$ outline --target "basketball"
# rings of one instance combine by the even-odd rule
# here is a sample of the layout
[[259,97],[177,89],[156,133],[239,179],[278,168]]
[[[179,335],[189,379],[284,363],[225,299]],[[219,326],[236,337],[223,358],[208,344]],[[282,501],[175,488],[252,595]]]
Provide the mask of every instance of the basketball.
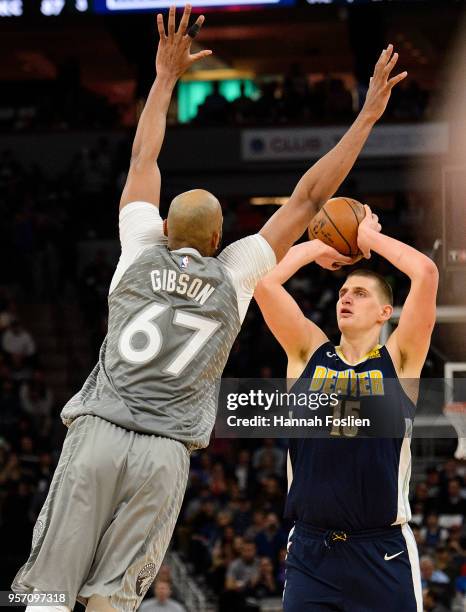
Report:
[[308,232],[310,239],[317,239],[334,248],[343,255],[353,258],[353,263],[362,258],[362,254],[359,250],[357,243],[357,235],[359,223],[363,220],[365,213],[364,206],[359,202],[353,199],[344,197],[338,197],[328,200],[317,214],[313,218],[308,228]]

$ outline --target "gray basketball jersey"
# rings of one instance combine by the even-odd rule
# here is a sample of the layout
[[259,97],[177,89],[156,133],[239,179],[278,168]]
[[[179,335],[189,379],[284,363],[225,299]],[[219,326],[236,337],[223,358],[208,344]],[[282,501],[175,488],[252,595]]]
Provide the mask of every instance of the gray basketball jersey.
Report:
[[[162,243],[144,249],[124,272],[109,297],[108,331],[100,351],[98,362],[81,389],[64,407],[61,414],[63,422],[68,426],[78,415],[93,414],[130,430],[173,438],[185,443],[190,450],[207,446],[215,420],[220,378],[233,343],[240,329],[243,316],[239,288],[227,266],[244,264],[262,250],[261,265],[255,266],[254,283],[272,267],[273,259],[267,249],[272,250],[261,236],[251,236],[229,246],[218,258],[202,257],[194,248],[171,251]],[[250,286],[248,301],[253,296]]]

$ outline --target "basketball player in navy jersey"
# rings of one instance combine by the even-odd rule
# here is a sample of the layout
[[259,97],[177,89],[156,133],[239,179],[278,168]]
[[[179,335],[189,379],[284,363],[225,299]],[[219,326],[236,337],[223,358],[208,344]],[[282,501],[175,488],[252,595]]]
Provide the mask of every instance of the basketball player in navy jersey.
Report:
[[[296,523],[290,532],[284,595],[284,612],[317,612],[331,610],[349,612],[423,612],[418,554],[414,537],[408,525],[411,516],[408,497],[411,460],[409,436],[371,438],[358,436],[358,427],[333,427],[327,437],[290,439],[288,462],[288,493],[285,514]],[[256,286],[255,297],[269,327],[288,355],[287,377],[317,391],[336,392],[351,388],[352,401],[339,402],[337,417],[370,415],[380,408],[388,416],[399,414],[405,428],[405,417],[413,419],[415,398],[410,380],[419,378],[428,350],[435,319],[438,272],[434,262],[413,248],[381,233],[377,218],[366,205],[366,216],[359,226],[358,246],[367,258],[373,250],[409,277],[411,285],[397,328],[382,347],[379,343],[381,328],[392,316],[392,290],[382,277],[368,270],[356,270],[350,273],[340,290],[336,309],[341,338],[338,346],[334,346],[322,330],[306,317],[283,285],[302,266],[314,261],[328,270],[337,267],[333,249],[316,240],[294,246],[280,263]],[[391,384],[390,398],[380,394]]]

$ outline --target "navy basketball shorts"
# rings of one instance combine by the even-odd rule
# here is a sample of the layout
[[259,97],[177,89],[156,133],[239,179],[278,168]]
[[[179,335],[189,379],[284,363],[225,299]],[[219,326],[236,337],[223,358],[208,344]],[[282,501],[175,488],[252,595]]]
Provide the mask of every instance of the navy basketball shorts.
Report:
[[414,536],[408,525],[354,533],[332,530],[326,531],[297,522],[290,532],[286,562],[286,579],[283,597],[283,612],[322,612],[327,611],[350,612],[422,612],[422,593],[418,554]]

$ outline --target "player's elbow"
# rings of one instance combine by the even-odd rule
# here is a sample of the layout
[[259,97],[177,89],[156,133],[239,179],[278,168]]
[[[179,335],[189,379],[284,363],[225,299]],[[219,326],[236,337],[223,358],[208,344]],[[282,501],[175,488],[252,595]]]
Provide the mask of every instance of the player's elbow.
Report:
[[270,293],[272,289],[272,284],[268,278],[264,276],[256,285],[254,291],[254,298],[259,302],[263,299],[267,297]]
[[427,257],[424,257],[420,268],[420,275],[424,283],[427,283],[432,286],[436,288],[438,286],[439,278],[439,273],[438,268],[434,261]]

